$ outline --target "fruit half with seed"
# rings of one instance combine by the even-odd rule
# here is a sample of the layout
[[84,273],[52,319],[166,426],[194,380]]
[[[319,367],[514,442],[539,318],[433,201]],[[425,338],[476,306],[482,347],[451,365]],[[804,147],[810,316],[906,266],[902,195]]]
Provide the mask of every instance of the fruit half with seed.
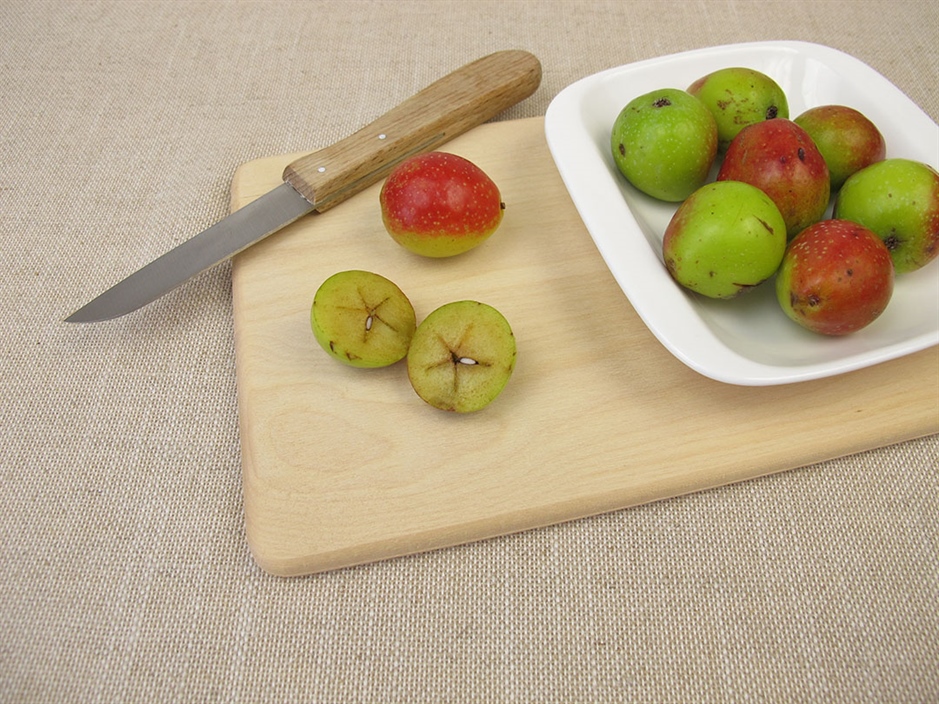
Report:
[[311,326],[316,340],[325,351],[340,362],[355,367],[371,368],[389,366],[406,357],[416,326],[416,316],[412,305],[406,295],[389,279],[368,271],[350,270],[336,273],[324,281],[315,294],[311,311]]
[[514,369],[516,360],[516,341],[509,323],[499,311],[486,304],[470,300],[447,303],[435,310],[422,321],[415,332],[407,358],[408,375],[415,392],[430,405],[443,410],[465,413],[480,410],[492,402],[504,389]]

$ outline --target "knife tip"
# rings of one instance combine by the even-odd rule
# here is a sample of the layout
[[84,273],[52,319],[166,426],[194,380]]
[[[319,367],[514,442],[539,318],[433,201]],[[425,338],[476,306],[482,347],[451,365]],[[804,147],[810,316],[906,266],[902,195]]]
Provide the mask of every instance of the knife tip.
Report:
[[87,306],[76,311],[67,317],[63,319],[63,322],[76,324],[99,322],[106,319],[105,317],[97,316],[90,313]]

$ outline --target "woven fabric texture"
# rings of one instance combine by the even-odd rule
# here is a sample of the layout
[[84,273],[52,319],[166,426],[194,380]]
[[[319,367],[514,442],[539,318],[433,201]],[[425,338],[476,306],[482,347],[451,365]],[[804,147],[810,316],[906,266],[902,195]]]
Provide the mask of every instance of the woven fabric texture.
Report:
[[564,86],[602,69],[684,50],[744,41],[795,39],[826,44],[850,53],[886,75],[935,120],[939,117],[939,7],[931,0],[406,0],[327,2],[138,0],[5,0],[0,6],[0,283],[0,702],[808,702],[937,702],[939,694],[939,436],[923,438],[744,483],[516,535],[299,579],[277,579],[258,569],[245,545],[229,264],[222,264],[134,315],[98,325],[72,326],[60,321],[107,286],[226,215],[233,169],[255,158],[323,147],[348,134],[451,69],[494,50],[523,47],[540,58],[545,74],[536,94],[498,119],[539,116]]

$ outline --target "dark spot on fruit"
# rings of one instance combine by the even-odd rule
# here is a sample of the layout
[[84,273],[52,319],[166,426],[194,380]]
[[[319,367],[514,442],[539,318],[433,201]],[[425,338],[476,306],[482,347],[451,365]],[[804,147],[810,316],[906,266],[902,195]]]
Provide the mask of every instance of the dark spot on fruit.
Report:
[[891,232],[888,236],[884,238],[884,243],[889,251],[895,251],[899,247],[901,243],[901,239],[896,232]]
[[804,148],[800,147],[797,152],[799,160],[804,162],[805,160],[805,152]]
[[771,234],[775,233],[773,229],[765,220],[757,218],[759,223]]
[[740,296],[747,291],[753,288],[759,284],[750,284],[734,283],[733,285],[738,289],[731,294],[730,298],[735,298]]
[[658,108],[669,106],[671,105],[671,101],[667,98],[663,97],[656,100],[652,105],[653,107]]
[[621,143],[618,146],[619,154],[620,152],[621,156],[625,156],[626,152],[625,144]]
[[821,300],[818,295],[813,293],[807,297],[807,302],[810,307],[814,307],[818,305]]
[[774,105],[770,105],[767,109],[765,114],[767,119],[773,119],[777,117],[778,113],[778,107]]
[[849,277],[853,276],[853,270],[851,269],[847,269],[846,271],[846,275]]

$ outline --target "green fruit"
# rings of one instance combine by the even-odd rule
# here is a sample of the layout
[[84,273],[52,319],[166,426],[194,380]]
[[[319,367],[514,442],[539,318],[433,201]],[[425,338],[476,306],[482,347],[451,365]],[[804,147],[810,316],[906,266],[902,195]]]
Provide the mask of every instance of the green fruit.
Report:
[[448,257],[473,249],[491,236],[501,224],[505,208],[498,187],[484,171],[465,158],[445,152],[430,152],[409,158],[396,167],[389,175],[383,185],[379,197],[383,223],[390,236],[399,244],[410,251],[426,257]]
[[872,230],[883,240],[891,254],[896,273],[908,273],[924,266],[939,256],[939,174],[927,164],[907,159],[893,158],[872,164],[849,177],[840,190],[834,209],[834,217],[854,221]]
[[620,112],[614,123],[611,134],[612,155],[619,170],[637,189],[657,199],[672,202],[681,201],[706,182],[717,148],[717,129],[712,115],[698,100],[685,91],[667,88],[643,95],[629,102]]
[[705,185],[679,206],[666,228],[663,241],[663,254],[667,270],[679,284],[704,296],[721,299],[732,298],[758,285],[773,275],[782,260],[787,240],[785,221],[773,201],[758,188],[741,182],[723,181]]
[[865,115],[850,107],[838,105],[824,105],[809,109],[793,120],[808,133],[823,157],[829,169],[831,192],[838,190],[849,176],[869,165],[883,160],[886,155],[885,139],[877,128]]
[[415,392],[427,403],[439,409],[464,413],[480,410],[489,404],[502,392],[514,369],[516,358],[516,341],[509,324],[499,311],[489,305],[474,301],[457,301],[442,306],[431,313],[416,329],[407,358],[408,375]]
[[416,316],[410,301],[393,282],[377,274],[365,271],[353,270],[336,273],[323,282],[315,294],[311,310],[311,326],[316,340],[327,353],[339,361],[350,366],[371,368],[391,365],[405,357],[416,327]]
[[732,139],[747,125],[774,118],[789,118],[788,102],[784,91],[772,78],[757,70],[741,67],[729,67],[714,71],[696,80],[687,89],[689,93],[699,98],[715,117],[718,131],[719,149],[724,151]]

